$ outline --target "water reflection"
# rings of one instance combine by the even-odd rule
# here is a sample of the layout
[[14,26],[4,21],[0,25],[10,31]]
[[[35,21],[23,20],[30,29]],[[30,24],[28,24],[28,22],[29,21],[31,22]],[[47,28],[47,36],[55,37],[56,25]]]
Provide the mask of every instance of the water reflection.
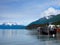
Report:
[[54,37],[56,38],[50,37],[49,37],[46,35],[40,35],[35,31],[28,30],[24,29],[16,30],[9,29],[11,30],[2,30],[1,28],[0,33],[0,45],[60,45],[60,42],[59,37]]
[[47,41],[56,40],[56,37],[50,37],[46,35],[37,35],[37,39],[39,39],[41,41]]

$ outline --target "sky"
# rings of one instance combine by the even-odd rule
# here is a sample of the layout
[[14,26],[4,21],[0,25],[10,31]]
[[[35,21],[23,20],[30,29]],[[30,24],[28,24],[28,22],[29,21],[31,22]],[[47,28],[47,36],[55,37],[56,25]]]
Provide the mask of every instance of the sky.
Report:
[[0,23],[16,23],[22,25],[27,25],[34,21],[39,19],[45,16],[53,15],[60,14],[60,0],[0,0]]

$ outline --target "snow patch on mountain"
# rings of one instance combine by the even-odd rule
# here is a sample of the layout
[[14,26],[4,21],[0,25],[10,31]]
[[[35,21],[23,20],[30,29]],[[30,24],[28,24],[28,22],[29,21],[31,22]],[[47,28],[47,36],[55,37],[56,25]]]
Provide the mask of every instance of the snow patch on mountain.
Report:
[[[49,8],[41,13],[41,15],[45,15],[43,16],[47,18],[48,19],[52,17],[49,15],[55,15],[60,14],[60,10],[58,10],[52,7]],[[50,17],[49,18],[49,16],[50,16]]]

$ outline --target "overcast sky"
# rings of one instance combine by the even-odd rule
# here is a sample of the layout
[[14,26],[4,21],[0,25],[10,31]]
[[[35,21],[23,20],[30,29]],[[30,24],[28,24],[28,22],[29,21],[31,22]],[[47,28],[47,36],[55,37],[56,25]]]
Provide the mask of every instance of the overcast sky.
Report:
[[18,23],[22,25],[27,25],[32,22],[42,17],[47,16],[54,14],[56,14],[60,13],[60,0],[0,0],[0,23],[8,22],[13,23]]

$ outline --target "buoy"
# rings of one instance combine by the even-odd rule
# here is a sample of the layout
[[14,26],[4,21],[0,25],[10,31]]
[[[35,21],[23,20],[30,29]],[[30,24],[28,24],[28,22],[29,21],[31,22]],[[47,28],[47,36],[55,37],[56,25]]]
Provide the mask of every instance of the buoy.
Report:
[[54,37],[55,37],[55,34],[51,35]]

